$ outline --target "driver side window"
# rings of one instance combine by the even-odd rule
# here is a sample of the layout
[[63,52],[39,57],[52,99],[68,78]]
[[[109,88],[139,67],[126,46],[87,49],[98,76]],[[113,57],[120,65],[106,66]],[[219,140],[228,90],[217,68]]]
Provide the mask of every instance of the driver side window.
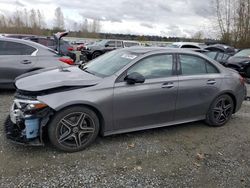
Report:
[[152,79],[157,78],[168,77],[172,75],[173,60],[173,56],[169,54],[159,54],[161,55],[156,55],[148,57],[144,59],[143,59],[130,68],[127,72],[127,75],[132,73],[135,72],[139,73],[145,77],[145,79]]

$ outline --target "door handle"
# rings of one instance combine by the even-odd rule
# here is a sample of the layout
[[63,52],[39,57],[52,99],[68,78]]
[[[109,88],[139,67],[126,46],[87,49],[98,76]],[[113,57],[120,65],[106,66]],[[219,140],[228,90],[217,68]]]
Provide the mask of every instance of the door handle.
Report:
[[174,87],[174,83],[172,82],[167,82],[162,84],[162,88],[168,88],[169,89]]
[[217,82],[213,79],[209,80],[207,82],[208,85],[213,85]]
[[29,60],[23,60],[19,63],[24,64],[30,64],[33,63]]

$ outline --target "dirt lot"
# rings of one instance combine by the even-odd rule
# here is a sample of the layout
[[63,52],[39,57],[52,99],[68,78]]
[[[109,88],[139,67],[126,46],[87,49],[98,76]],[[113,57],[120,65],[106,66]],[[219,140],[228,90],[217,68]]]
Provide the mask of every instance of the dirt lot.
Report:
[[[0,127],[0,188],[11,187],[213,187],[250,187],[250,101],[245,101],[241,109],[226,126],[219,128],[212,128],[207,126],[202,122],[191,123],[182,125],[108,137],[100,138],[89,148],[81,152],[70,154],[59,152],[50,146],[34,148],[15,145],[7,141],[4,135],[3,126]],[[12,102],[13,92],[2,92],[0,94],[0,124],[3,125],[5,119],[8,114],[8,109]]]

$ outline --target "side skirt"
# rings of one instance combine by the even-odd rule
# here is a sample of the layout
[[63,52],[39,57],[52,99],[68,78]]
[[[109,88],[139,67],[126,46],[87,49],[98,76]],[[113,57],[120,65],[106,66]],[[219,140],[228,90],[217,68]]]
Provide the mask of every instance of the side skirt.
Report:
[[147,126],[139,127],[127,129],[123,129],[107,131],[103,133],[103,136],[107,136],[112,135],[125,133],[139,131],[144,130],[157,128],[170,126],[175,125],[188,123],[198,121],[204,120],[207,117],[205,116],[199,116],[199,117],[191,119],[179,121],[174,121],[166,123],[160,124],[151,125]]

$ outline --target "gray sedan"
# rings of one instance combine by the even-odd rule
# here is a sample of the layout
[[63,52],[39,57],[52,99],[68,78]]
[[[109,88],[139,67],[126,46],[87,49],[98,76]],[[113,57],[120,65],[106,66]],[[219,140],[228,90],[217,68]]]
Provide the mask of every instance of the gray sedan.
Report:
[[82,150],[91,144],[98,135],[109,135],[154,128],[204,120],[208,125],[217,127],[226,124],[230,119],[232,114],[239,110],[246,94],[246,89],[243,78],[236,72],[226,68],[214,61],[198,53],[179,49],[149,48],[130,48],[113,51],[101,56],[84,66],[74,67],[36,72],[24,75],[16,81],[17,92],[10,114],[5,123],[7,137],[17,142],[33,145],[43,145],[44,132],[48,132],[49,139],[54,146],[61,150],[71,152]]
[[0,88],[14,88],[14,84],[15,78],[25,73],[40,69],[47,68],[62,66],[66,65],[58,59],[61,57],[53,50],[42,45],[38,44],[34,42],[18,39],[8,38],[2,37],[0,40]]

